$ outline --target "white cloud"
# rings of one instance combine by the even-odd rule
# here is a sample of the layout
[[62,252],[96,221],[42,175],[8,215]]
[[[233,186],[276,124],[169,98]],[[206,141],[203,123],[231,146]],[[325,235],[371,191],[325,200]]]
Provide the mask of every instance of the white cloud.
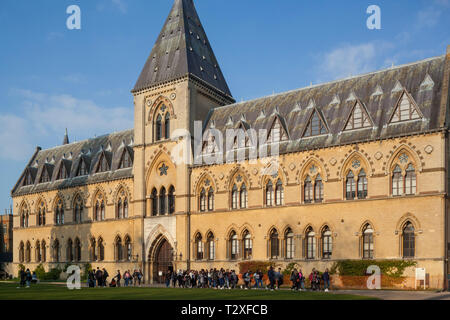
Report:
[[0,114],[0,158],[9,160],[26,161],[35,146],[50,147],[61,142],[65,128],[69,128],[69,136],[72,141],[75,137],[80,140],[113,132],[133,128],[133,107],[110,107],[100,106],[91,100],[81,99],[66,94],[54,95],[18,89],[12,91],[22,99],[22,105],[17,114]]

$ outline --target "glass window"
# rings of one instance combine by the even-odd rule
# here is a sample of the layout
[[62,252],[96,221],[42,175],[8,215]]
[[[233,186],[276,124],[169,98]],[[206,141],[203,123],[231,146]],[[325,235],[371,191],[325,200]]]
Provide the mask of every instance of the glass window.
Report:
[[363,258],[366,259],[372,259],[373,257],[374,246],[373,239],[373,235],[374,231],[370,224],[366,225],[363,231]]
[[413,225],[409,222],[407,222],[404,227],[403,230],[403,257],[406,258],[413,258],[415,255],[415,231]]

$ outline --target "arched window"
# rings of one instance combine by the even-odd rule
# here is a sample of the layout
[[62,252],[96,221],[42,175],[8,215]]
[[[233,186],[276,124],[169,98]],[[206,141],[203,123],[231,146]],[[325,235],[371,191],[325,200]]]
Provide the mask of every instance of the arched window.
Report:
[[322,258],[325,259],[330,259],[332,255],[333,244],[332,241],[332,233],[329,228],[328,226],[327,226],[323,228],[322,235]]
[[132,244],[131,240],[129,236],[126,236],[125,241],[126,257],[126,261],[132,261]]
[[414,166],[411,164],[409,164],[406,170],[405,181],[405,194],[408,195],[412,195],[416,194],[416,175]]
[[374,246],[373,237],[374,230],[370,224],[368,224],[364,227],[363,232],[362,238],[363,258],[366,259],[373,259]]
[[91,261],[96,261],[97,259],[97,252],[96,239],[94,238],[92,238],[90,242],[90,257]]
[[312,203],[313,197],[313,187],[311,179],[308,175],[307,177],[304,184],[304,202],[307,203]]
[[74,256],[74,260],[77,262],[81,261],[81,243],[79,239],[77,237],[75,240]]
[[243,258],[247,260],[251,260],[252,258],[252,252],[253,244],[251,234],[247,231],[245,231],[243,235],[243,242],[244,254]]
[[104,153],[102,153],[100,157],[99,162],[98,164],[96,173],[105,172],[109,171],[109,166],[108,162]]
[[19,262],[22,263],[23,263],[25,259],[24,248],[24,244],[25,243],[21,242],[19,248]]
[[41,262],[41,248],[39,240],[37,242],[36,240],[35,249],[35,259],[37,263]]
[[89,174],[88,166],[87,166],[85,161],[82,157],[80,160],[80,161],[77,174],[75,175],[78,176],[85,176]]
[[201,212],[205,212],[206,210],[206,192],[204,188],[201,190],[199,202],[200,202],[200,210]]
[[120,237],[116,237],[115,244],[114,243],[115,249],[115,255],[116,261],[122,261],[123,259],[123,252],[122,241]]
[[279,235],[277,230],[275,229],[273,229],[270,234],[270,238],[269,242],[270,242],[269,246],[270,250],[270,258],[273,259],[278,259],[279,255]]
[[80,223],[82,222],[83,208],[83,203],[80,196],[78,195],[76,198],[75,202],[74,221],[76,223]]
[[105,219],[105,204],[103,200],[102,199],[101,206],[101,221],[104,221]]
[[73,243],[71,239],[69,239],[67,243],[66,261],[68,262],[72,262],[74,260],[73,251]]
[[170,114],[167,112],[165,115],[164,125],[165,139],[169,139],[170,137]]
[[157,216],[158,212],[158,200],[157,191],[155,188],[152,190],[151,197],[151,212],[152,216]]
[[29,211],[27,206],[24,206],[21,211],[20,220],[20,226],[23,228],[27,228],[29,224],[28,225],[29,219]]
[[41,201],[38,211],[37,224],[39,226],[45,226],[46,222],[46,208],[44,202]]
[[272,181],[268,181],[265,192],[266,194],[266,205],[269,206],[273,206],[274,192],[273,188],[273,184]]
[[174,213],[175,213],[175,189],[172,185],[169,189],[168,198],[168,212],[170,215]]
[[29,241],[27,241],[25,255],[25,262],[30,263],[31,261],[31,245]]
[[214,191],[211,187],[208,192],[208,211],[214,211]]
[[53,244],[53,261],[56,262],[60,262],[60,246],[59,241],[60,240],[56,239]]
[[276,184],[276,195],[275,199],[276,201],[276,205],[279,206],[283,205],[284,201],[284,189],[281,180],[278,180]]
[[159,114],[156,120],[155,127],[155,133],[156,141],[160,141],[162,138],[162,118]]
[[215,243],[214,234],[210,232],[207,237],[207,242],[208,256],[208,260],[215,260]]
[[244,183],[241,187],[240,194],[240,208],[242,209],[247,208],[248,204],[248,194],[247,189],[245,184]]
[[98,252],[97,250],[98,254],[97,259],[99,261],[103,261],[104,259],[104,247],[103,240],[104,239],[100,238],[98,240]]
[[124,218],[128,218],[129,214],[128,213],[128,199],[126,198],[124,199],[123,210],[123,216]]
[[314,200],[319,203],[323,201],[324,190],[323,189],[323,182],[320,174],[316,178],[315,182]]
[[358,175],[358,199],[363,199],[367,198],[368,191],[368,186],[366,174],[364,170],[362,169]]
[[122,218],[122,213],[123,215],[122,209],[123,205],[122,207],[122,199],[119,199],[117,205],[117,218],[120,219]]
[[407,222],[404,226],[402,234],[403,258],[413,258],[415,255],[415,230],[413,225],[409,222]]
[[348,172],[346,179],[346,198],[347,200],[351,200],[355,199],[356,195],[356,186],[353,172],[351,171]]
[[392,190],[393,196],[401,196],[403,193],[403,182],[402,171],[399,165],[395,165],[397,166],[394,168],[392,179]]
[[295,254],[294,235],[293,231],[289,228],[288,228],[285,233],[285,258],[288,259],[293,259]]
[[100,208],[100,204],[97,200],[94,208],[94,221],[99,221]]
[[132,160],[130,155],[126,148],[125,149],[122,156],[119,167],[119,169],[130,168],[132,167]]
[[61,199],[60,198],[57,202],[57,204],[55,210],[55,224],[58,225],[63,225],[64,223],[64,208],[63,203]]
[[128,200],[126,194],[124,190],[121,190],[119,193],[119,197],[117,202],[116,211],[116,218],[119,219],[128,218]]
[[315,233],[311,227],[307,229],[306,236],[306,254],[307,252],[306,258],[309,259],[315,259],[316,255],[316,240]]
[[42,262],[46,262],[47,258],[46,260],[46,243],[47,242],[43,241],[41,243],[41,260]]
[[230,259],[233,260],[237,260],[239,256],[239,244],[238,237],[235,231],[231,231],[233,232],[230,235],[229,241],[230,243]]
[[232,209],[237,209],[238,207],[238,190],[236,185],[234,185],[232,189],[232,193],[231,195],[232,201],[231,205]]
[[198,233],[195,238],[195,244],[196,260],[203,260],[204,254],[204,247],[201,234],[199,233]]
[[166,213],[166,189],[163,187],[162,186],[159,197],[160,204],[159,209],[160,207],[159,214],[161,215],[165,215]]

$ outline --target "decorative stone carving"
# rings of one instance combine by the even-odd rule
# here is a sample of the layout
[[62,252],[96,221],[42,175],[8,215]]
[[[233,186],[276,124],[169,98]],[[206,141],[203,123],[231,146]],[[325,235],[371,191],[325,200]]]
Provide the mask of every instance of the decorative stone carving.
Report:
[[296,167],[294,163],[291,163],[289,166],[289,167],[291,171],[295,170]]
[[404,154],[401,154],[399,157],[400,162],[403,163],[407,163],[409,159],[408,155]]
[[258,169],[254,168],[256,169],[253,169],[253,175],[257,175],[258,173]]
[[170,96],[171,101],[172,100],[175,100],[176,98],[176,93],[172,93]]
[[225,174],[221,173],[219,175],[219,179],[222,180],[223,180],[225,176],[223,175]]
[[152,100],[150,99],[149,98],[146,102],[147,106],[150,107],[152,106]]
[[425,147],[424,150],[427,154],[431,154],[434,150],[434,148],[430,145],[429,145]]
[[352,163],[352,167],[355,169],[357,169],[361,166],[361,162],[358,160],[354,160]]
[[335,166],[337,162],[338,161],[334,158],[331,158],[333,159],[329,159],[331,160],[329,161],[332,166]]
[[384,155],[380,152],[377,152],[374,157],[375,157],[376,160],[380,160],[383,156]]

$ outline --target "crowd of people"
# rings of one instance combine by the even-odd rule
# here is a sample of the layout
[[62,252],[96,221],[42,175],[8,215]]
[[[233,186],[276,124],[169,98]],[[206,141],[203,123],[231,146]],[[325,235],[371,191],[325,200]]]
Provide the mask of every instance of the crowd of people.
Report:
[[122,275],[120,270],[117,270],[117,274],[112,278],[110,283],[108,283],[109,274],[105,268],[101,269],[97,266],[97,270],[90,270],[88,277],[88,286],[91,288],[96,287],[105,287],[109,285],[109,287],[121,287],[121,283],[123,279],[125,288],[131,285],[140,286],[142,282],[143,278],[143,274],[142,274],[141,270],[135,270],[132,274],[130,270],[124,271]]
[[[179,288],[201,288],[224,289],[232,289],[239,288],[247,290],[250,289],[259,289],[278,290],[283,284],[284,275],[281,268],[275,269],[272,266],[268,271],[266,285],[264,283],[264,273],[260,270],[253,271],[249,270],[243,273],[241,278],[243,283],[239,285],[240,279],[235,270],[216,269],[216,268],[208,270],[203,269],[199,271],[194,270],[186,271],[181,270],[175,271],[169,270],[165,276],[165,283],[166,287]],[[330,276],[327,268],[322,274],[314,268],[309,276],[310,289],[314,291],[322,289],[328,293],[330,286]],[[292,284],[291,289],[299,291],[306,290],[306,277],[301,270],[294,269],[291,273],[290,280]]]

